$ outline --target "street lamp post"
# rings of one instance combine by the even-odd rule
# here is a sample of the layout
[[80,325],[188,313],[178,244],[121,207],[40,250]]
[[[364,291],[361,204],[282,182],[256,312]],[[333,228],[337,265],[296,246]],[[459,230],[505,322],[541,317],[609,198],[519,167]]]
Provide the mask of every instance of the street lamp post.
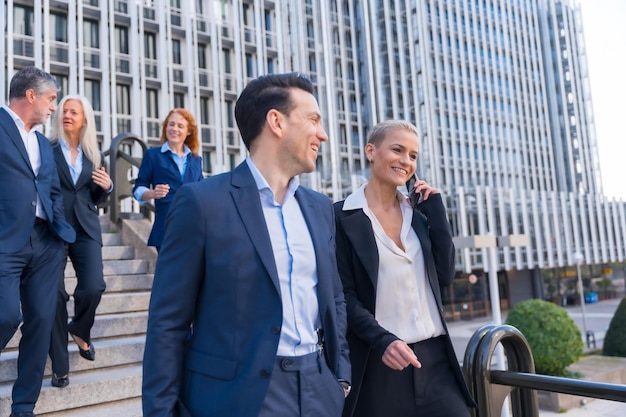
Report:
[[584,294],[583,287],[582,278],[580,270],[580,266],[584,260],[584,256],[579,252],[575,252],[573,255],[573,259],[576,264],[577,272],[577,282],[578,290],[580,297],[581,307],[583,326],[583,333],[582,335],[584,341],[587,336],[587,329],[586,316]]

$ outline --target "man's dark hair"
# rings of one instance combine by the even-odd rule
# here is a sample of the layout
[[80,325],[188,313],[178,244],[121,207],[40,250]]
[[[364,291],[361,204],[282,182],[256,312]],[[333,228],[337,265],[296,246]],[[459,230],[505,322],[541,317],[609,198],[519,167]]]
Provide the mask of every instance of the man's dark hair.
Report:
[[244,88],[235,105],[235,118],[245,146],[249,151],[253,141],[261,133],[268,111],[274,109],[286,115],[292,110],[293,104],[289,90],[295,88],[314,94],[314,88],[312,82],[305,76],[299,73],[294,72],[282,74],[272,74],[261,76],[253,80]]
[[35,95],[40,95],[51,89],[59,90],[59,87],[55,79],[48,73],[34,66],[28,66],[16,72],[16,73],[11,80],[9,92],[9,101],[25,97],[26,91],[30,89],[34,90]]

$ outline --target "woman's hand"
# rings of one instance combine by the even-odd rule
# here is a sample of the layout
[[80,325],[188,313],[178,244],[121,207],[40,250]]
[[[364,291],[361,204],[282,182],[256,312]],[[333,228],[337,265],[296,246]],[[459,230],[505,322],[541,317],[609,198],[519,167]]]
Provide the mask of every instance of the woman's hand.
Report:
[[167,184],[157,184],[154,189],[153,191],[154,195],[153,198],[156,199],[160,199],[165,197],[169,194],[170,186]]
[[112,183],[110,177],[106,171],[104,167],[100,167],[100,168],[92,172],[92,179],[94,183],[103,189],[107,191],[111,189]]
[[395,370],[404,370],[407,366],[412,365],[417,368],[421,368],[421,364],[418,360],[413,351],[403,340],[394,340],[386,349],[382,357],[382,360],[385,365]]
[[414,187],[417,193],[420,193],[422,198],[421,201],[425,201],[432,195],[438,194],[441,192],[439,189],[432,187],[424,180],[419,179],[414,183]]

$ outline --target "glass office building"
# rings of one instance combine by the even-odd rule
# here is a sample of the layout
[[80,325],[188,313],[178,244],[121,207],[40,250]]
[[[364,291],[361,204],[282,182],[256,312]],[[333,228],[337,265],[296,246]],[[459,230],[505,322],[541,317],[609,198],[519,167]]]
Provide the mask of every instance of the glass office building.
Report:
[[[10,75],[25,65],[37,65],[55,75],[64,92],[87,95],[96,110],[98,133],[104,150],[118,133],[133,132],[152,146],[158,143],[160,123],[172,106],[191,109],[201,128],[202,152],[205,174],[213,174],[232,169],[247,155],[234,121],[233,108],[238,94],[249,80],[264,73],[300,71],[314,80],[330,141],[322,146],[316,172],[302,176],[301,181],[338,201],[365,180],[368,167],[362,150],[370,126],[389,117],[414,121],[421,133],[421,151],[417,174],[443,190],[455,236],[526,234],[530,238],[527,246],[498,248],[496,262],[505,299],[514,301],[533,296],[546,298],[543,270],[566,276],[576,262],[573,254],[580,253],[592,277],[592,266],[625,261],[626,220],[623,203],[603,197],[581,18],[576,2],[564,0],[29,0],[4,0],[1,19],[5,30],[0,52],[5,58],[1,71],[0,97],[7,98]],[[469,248],[458,251],[459,281],[489,269],[487,249]]]

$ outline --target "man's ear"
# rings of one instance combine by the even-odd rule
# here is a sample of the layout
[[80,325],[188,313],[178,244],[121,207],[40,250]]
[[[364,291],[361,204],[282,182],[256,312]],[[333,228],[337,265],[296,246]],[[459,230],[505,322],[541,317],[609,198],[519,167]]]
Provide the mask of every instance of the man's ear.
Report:
[[25,93],[25,96],[29,103],[33,103],[35,101],[36,97],[36,95],[34,89],[27,89]]
[[282,123],[284,115],[275,109],[270,109],[266,115],[266,124],[270,131],[277,136],[282,136]]

